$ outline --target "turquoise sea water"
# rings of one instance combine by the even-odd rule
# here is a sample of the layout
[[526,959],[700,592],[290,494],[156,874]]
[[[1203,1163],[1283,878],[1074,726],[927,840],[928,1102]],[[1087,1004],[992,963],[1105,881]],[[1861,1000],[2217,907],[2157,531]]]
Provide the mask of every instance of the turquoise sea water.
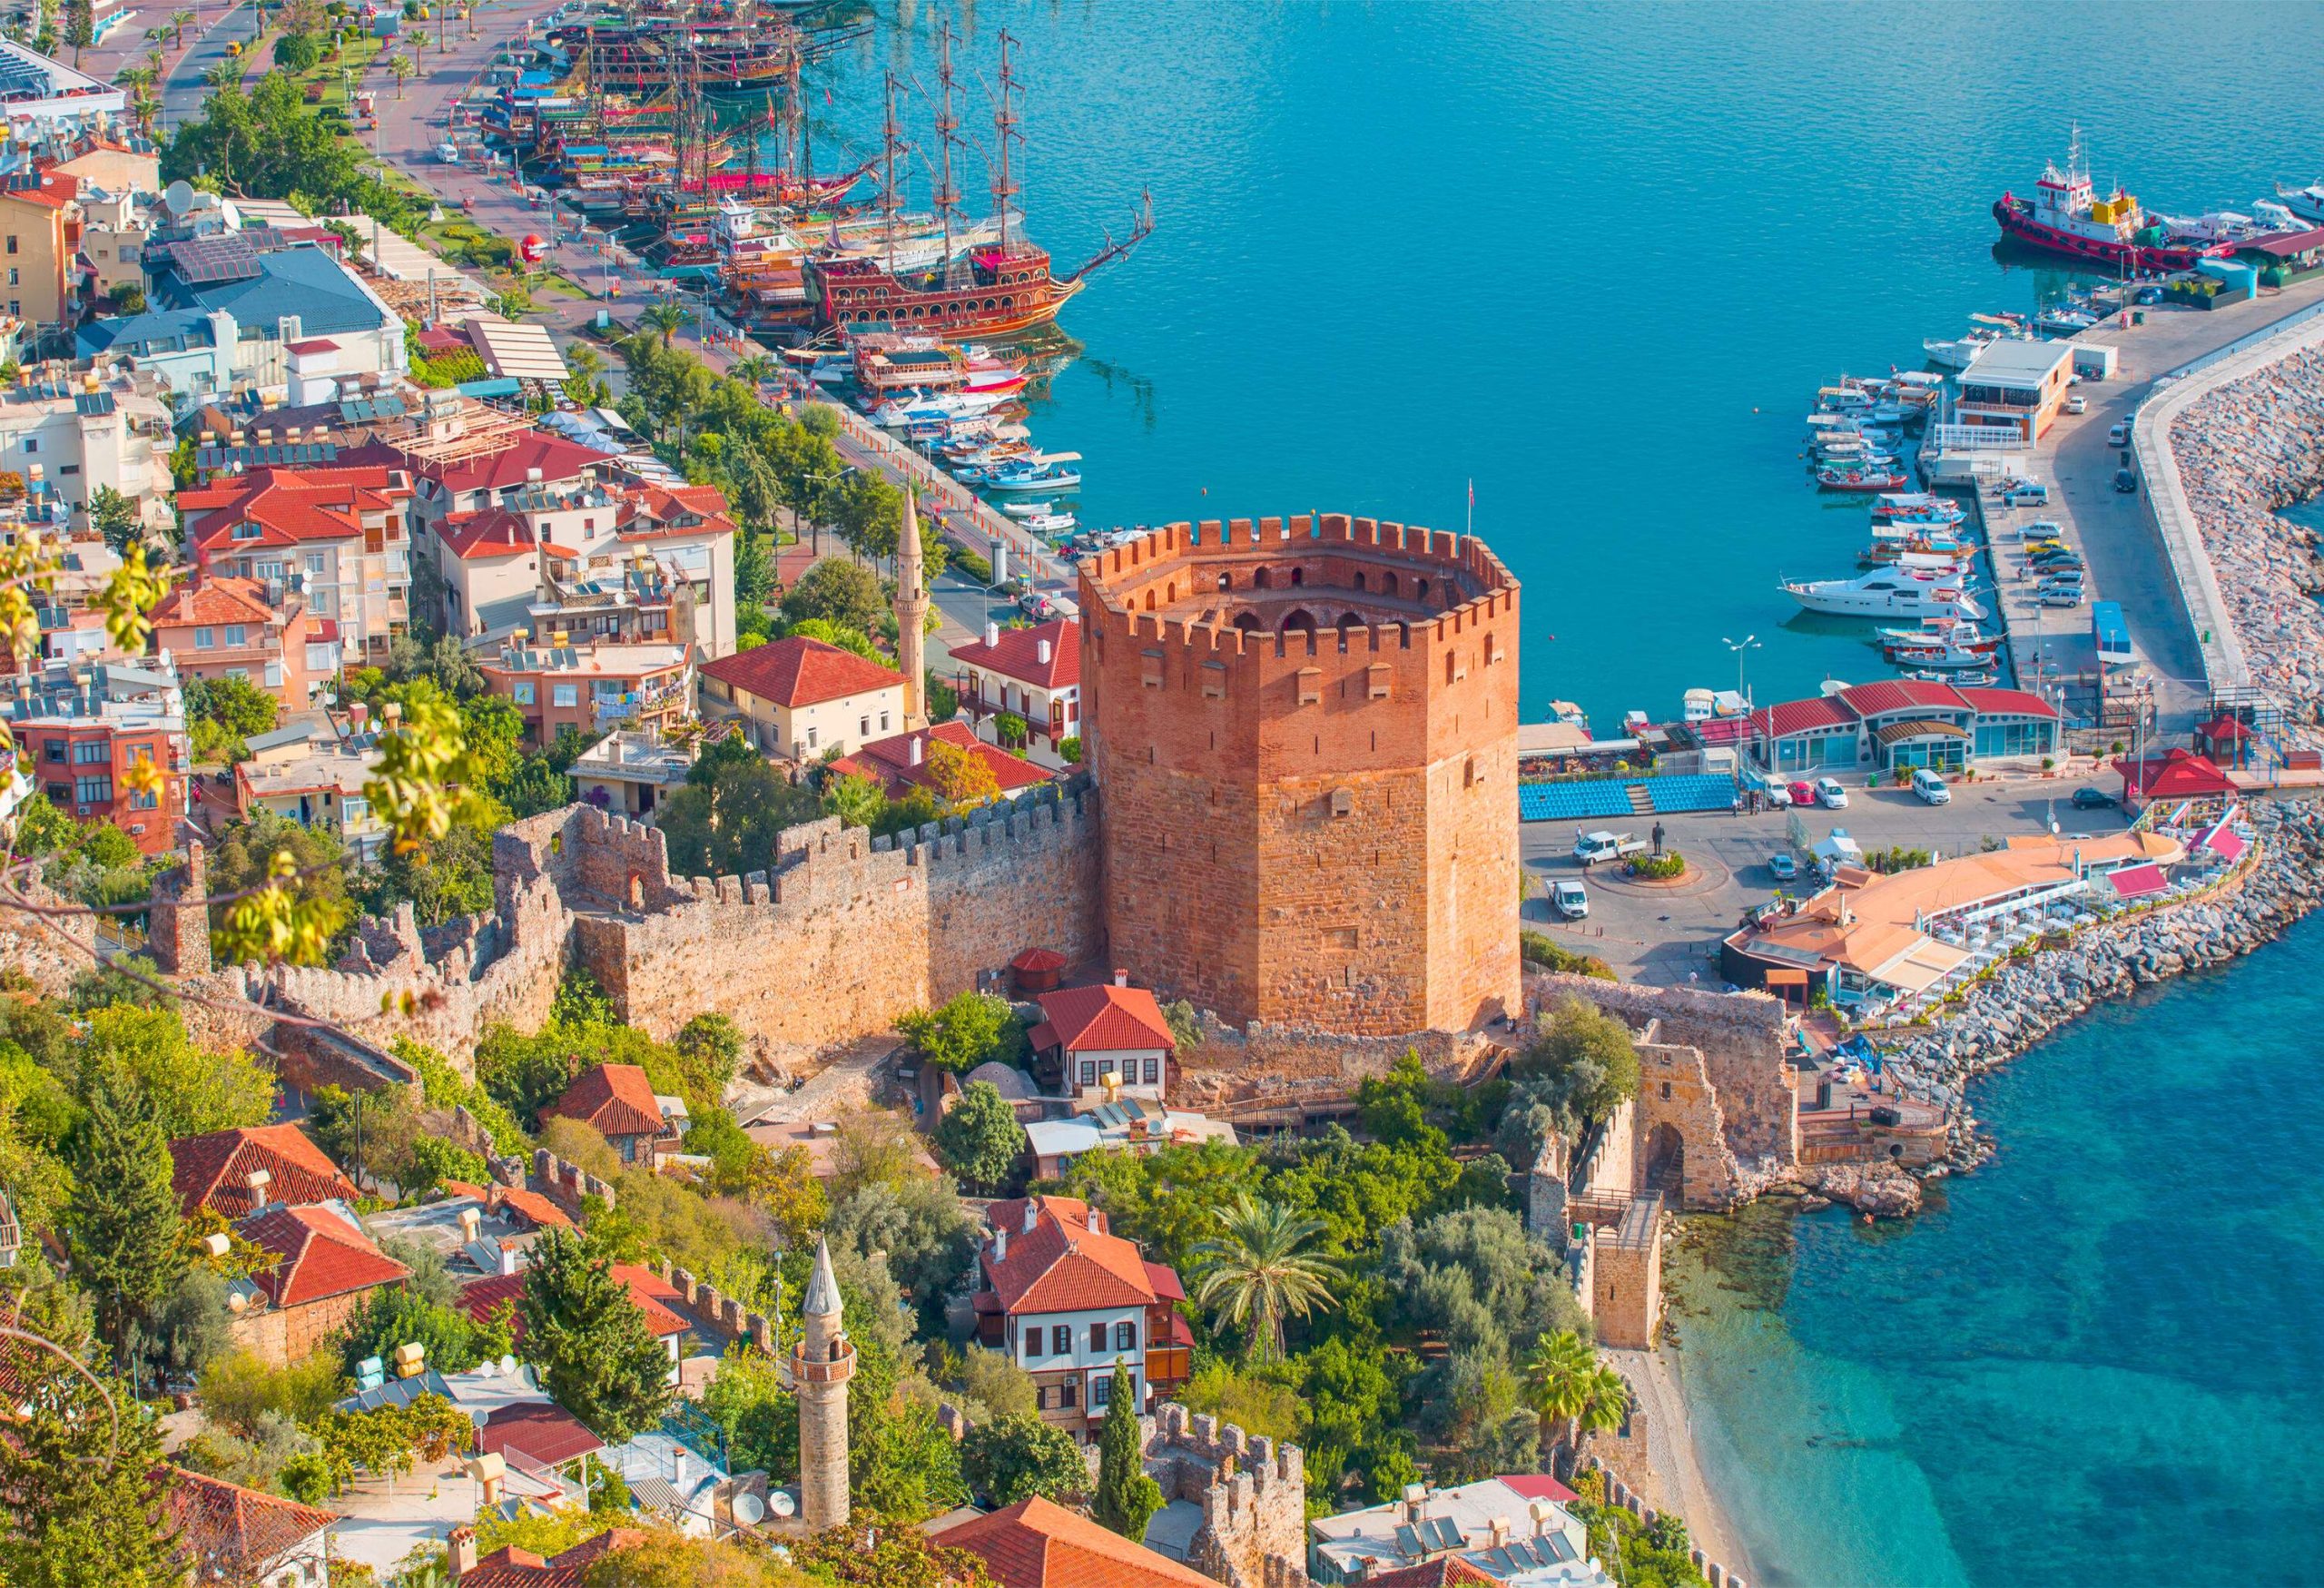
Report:
[[[1630,705],[1668,713],[1685,686],[1734,682],[1724,638],[1758,635],[1750,677],[1762,700],[1869,671],[1854,637],[1789,616],[1777,577],[1843,571],[1862,539],[1863,509],[1818,503],[1794,453],[1811,390],[1837,373],[1917,365],[1921,337],[1958,332],[1972,311],[2030,307],[2065,278],[1994,259],[1990,202],[2032,182],[2079,119],[2098,173],[2175,212],[2248,206],[2271,182],[2324,175],[2316,59],[2324,10],[2288,5],[1610,4],[1118,0],[943,5],[882,0],[877,34],[832,69],[832,133],[869,147],[883,65],[933,84],[932,27],[949,16],[987,78],[1000,27],[1022,39],[1030,232],[1071,263],[1149,187],[1162,231],[1069,307],[1064,324],[1085,350],[1032,416],[1043,444],[1086,454],[1083,518],[1098,525],[1336,508],[1456,528],[1474,478],[1477,528],[1525,582],[1525,708],[1571,696],[1605,723]],[[2324,1011],[2324,923],[2232,968],[2101,1012],[1980,1087],[1976,1103],[2004,1150],[1908,1228],[1754,1211],[1682,1264],[1684,1363],[1709,1465],[1751,1548],[1754,1581],[1813,1588],[2284,1583],[2324,1579],[2324,1495],[2309,1458],[2324,1428],[2324,1259],[2305,1108]]]
[[[1098,276],[1063,318],[1086,350],[1031,419],[1043,444],[1086,454],[1083,519],[1099,525],[1336,508],[1458,528],[1473,478],[1477,528],[1525,582],[1525,709],[1571,697],[1608,722],[1632,706],[1671,713],[1684,687],[1735,681],[1724,638],[1758,635],[1751,680],[1762,699],[1874,671],[1858,632],[1797,616],[1777,578],[1848,572],[1864,541],[1864,508],[1818,501],[1797,457],[1799,420],[1817,385],[1844,372],[1919,366],[1922,337],[1959,333],[1972,311],[2028,307],[2064,276],[1995,261],[1989,204],[2006,188],[2027,189],[2080,119],[2096,172],[2179,213],[2248,204],[2275,180],[2324,176],[2313,57],[2324,15],[2299,5],[1561,4],[1551,0],[1095,1],[945,5],[880,0],[881,27],[832,69],[818,163],[876,143],[880,69],[934,88],[933,28],[948,17],[965,37],[958,60],[989,84],[1001,27],[1021,39],[1029,232],[1068,265],[1087,256],[1150,188],[1160,230],[1130,261]],[[981,102],[964,119],[990,146]]]

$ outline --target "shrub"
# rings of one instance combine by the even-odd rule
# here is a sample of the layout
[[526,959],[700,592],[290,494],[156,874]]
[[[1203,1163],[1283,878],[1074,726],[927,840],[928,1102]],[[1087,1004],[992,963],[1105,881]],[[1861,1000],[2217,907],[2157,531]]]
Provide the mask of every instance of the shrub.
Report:
[[1611,981],[1618,979],[1610,965],[1601,959],[1571,951],[1543,932],[1523,928],[1520,932],[1521,956],[1523,960],[1550,971]]
[[1083,761],[1083,741],[1079,735],[1067,736],[1060,740],[1058,746],[1060,756],[1068,764],[1078,764]]
[[1683,875],[1686,866],[1682,853],[1674,848],[1657,855],[1644,854],[1635,857],[1630,863],[1630,870],[1636,877],[1649,880],[1669,880]]

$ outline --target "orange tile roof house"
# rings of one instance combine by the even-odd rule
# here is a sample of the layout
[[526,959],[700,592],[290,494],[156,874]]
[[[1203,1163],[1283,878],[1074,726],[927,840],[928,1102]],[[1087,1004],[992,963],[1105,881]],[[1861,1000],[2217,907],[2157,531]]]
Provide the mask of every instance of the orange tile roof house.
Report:
[[1024,628],[1004,629],[988,623],[982,640],[951,649],[950,658],[961,711],[983,728],[985,719],[1007,711],[1024,718],[1029,731],[1029,752],[1034,760],[1053,766],[1065,764],[1059,744],[1080,734],[1080,626],[1076,619],[1055,619]]
[[352,1201],[361,1193],[295,1123],[225,1130],[175,1139],[169,1144],[173,1164],[172,1184],[182,1217],[190,1217],[199,1208],[208,1208],[236,1220],[273,1204],[302,1205],[337,1199]]
[[640,1529],[617,1527],[598,1534],[550,1559],[517,1545],[507,1545],[478,1559],[474,1528],[454,1528],[447,1542],[452,1573],[460,1588],[582,1588],[588,1567],[606,1555],[649,1544],[652,1535]]
[[496,655],[480,660],[479,668],[491,692],[512,702],[525,720],[525,742],[537,747],[553,744],[566,726],[586,736],[624,723],[663,728],[691,714],[694,670],[684,646],[595,641],[580,646],[527,645],[511,637]]
[[226,574],[290,588],[294,579],[312,616],[338,622],[351,663],[383,660],[390,639],[409,625],[409,550],[405,518],[415,490],[411,475],[400,467],[358,466],[305,469],[261,468],[179,494],[177,503],[185,515],[186,537],[203,575]]
[[705,717],[739,717],[745,722],[753,743],[764,754],[804,763],[834,749],[845,754],[903,728],[903,676],[890,667],[819,640],[794,636],[706,663],[701,669],[701,703]]
[[254,581],[221,575],[173,588],[153,611],[152,649],[171,651],[182,678],[241,677],[294,711],[306,708],[311,686],[309,664],[310,622],[302,595],[283,591],[280,604],[271,601],[269,588]]
[[324,1202],[302,1207],[272,1207],[246,1217],[237,1227],[239,1235],[276,1256],[277,1267],[248,1280],[251,1306],[234,1317],[229,1329],[237,1343],[278,1368],[300,1363],[338,1332],[361,1298],[379,1286],[407,1279],[410,1271],[379,1249],[344,1203]]
[[968,1518],[931,1535],[935,1543],[975,1553],[1000,1588],[1217,1588],[1212,1579],[1038,1495],[987,1514]]
[[1051,781],[1051,774],[1030,762],[978,739],[968,725],[956,721],[917,731],[869,741],[836,763],[838,770],[870,777],[892,797],[901,797],[915,787],[934,788],[927,758],[931,743],[942,743],[973,756],[990,770],[1003,799]]
[[328,1570],[330,1533],[340,1519],[331,1513],[171,1465],[164,1470],[163,1505],[195,1582],[269,1584],[321,1583]]
[[1137,1244],[1109,1233],[1104,1213],[1071,1198],[1040,1197],[996,1202],[986,1210],[991,1238],[980,1255],[982,1284],[973,1301],[981,1343],[1004,1351],[1035,1378],[1039,1415],[1083,1440],[1093,1435],[1116,1392],[1117,1361],[1124,1364],[1137,1409],[1146,1410],[1147,1386],[1180,1383],[1187,1376],[1190,1331],[1173,1304],[1184,1295],[1174,1270],[1145,1261]]
[[657,1142],[673,1140],[684,1131],[653,1090],[643,1068],[625,1064],[597,1064],[576,1077],[561,1098],[543,1113],[576,1119],[594,1128],[620,1152],[625,1162],[651,1161]]
[[1045,1019],[1028,1034],[1038,1067],[1044,1075],[1053,1073],[1071,1090],[1077,1113],[1098,1107],[1119,1095],[1163,1100],[1176,1040],[1151,991],[1127,985],[1127,977],[1118,974],[1114,983],[1059,990],[1037,997]]

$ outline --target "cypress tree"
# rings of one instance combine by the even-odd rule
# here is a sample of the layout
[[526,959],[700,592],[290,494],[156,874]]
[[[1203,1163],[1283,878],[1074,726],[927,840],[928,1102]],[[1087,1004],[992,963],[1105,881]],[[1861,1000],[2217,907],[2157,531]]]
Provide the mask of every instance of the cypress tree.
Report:
[[[1134,1542],[1141,1542],[1149,1519],[1165,1503],[1158,1483],[1143,1469],[1141,1435],[1134,1394],[1114,1394],[1100,1434],[1100,1468],[1094,1504],[1094,1517],[1100,1524]],[[1117,1358],[1114,1379],[1117,1386],[1131,1383],[1130,1369],[1124,1360]]]
[[96,1299],[100,1334],[112,1345],[121,1346],[128,1325],[172,1291],[185,1266],[169,1146],[150,1099],[115,1064],[93,1064],[83,1081],[84,1115],[77,1129],[74,1157],[75,1191],[61,1220],[75,1282]]
[[652,1332],[624,1283],[611,1275],[608,1261],[588,1257],[580,1240],[566,1230],[550,1229],[536,1243],[521,1308],[526,1331],[520,1348],[525,1359],[539,1366],[547,1392],[607,1444],[619,1444],[657,1424],[672,1396],[667,1352]]

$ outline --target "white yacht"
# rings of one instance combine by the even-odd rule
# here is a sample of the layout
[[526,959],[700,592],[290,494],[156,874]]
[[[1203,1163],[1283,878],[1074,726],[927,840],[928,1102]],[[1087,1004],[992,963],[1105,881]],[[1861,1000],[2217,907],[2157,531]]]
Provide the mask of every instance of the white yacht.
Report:
[[1817,581],[1785,581],[1780,587],[1807,610],[1834,616],[1872,618],[1924,618],[1953,616],[1974,621],[1984,617],[1984,611],[1969,597],[1961,578],[1884,567],[1851,578]]

